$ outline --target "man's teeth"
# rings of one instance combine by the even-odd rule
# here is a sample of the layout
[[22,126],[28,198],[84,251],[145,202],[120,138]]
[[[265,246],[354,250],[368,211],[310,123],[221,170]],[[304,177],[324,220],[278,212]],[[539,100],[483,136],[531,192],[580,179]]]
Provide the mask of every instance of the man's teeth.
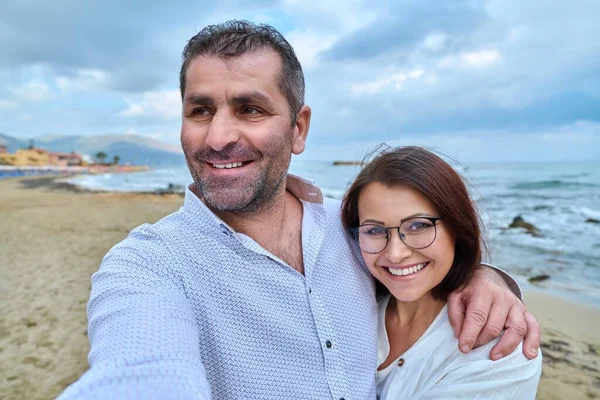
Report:
[[416,273],[417,272],[424,268],[427,264],[428,263],[421,263],[409,268],[404,269],[400,269],[388,268],[389,272],[394,275],[398,276],[402,276]]
[[241,167],[243,163],[241,162],[236,162],[236,163],[218,164],[212,164],[214,168],[232,168]]

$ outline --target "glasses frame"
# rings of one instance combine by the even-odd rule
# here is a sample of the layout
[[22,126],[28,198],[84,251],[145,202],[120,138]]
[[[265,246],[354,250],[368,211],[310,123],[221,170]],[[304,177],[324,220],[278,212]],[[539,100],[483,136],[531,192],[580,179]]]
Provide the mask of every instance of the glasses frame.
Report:
[[[370,223],[363,224],[351,229],[352,234],[359,246],[365,253],[372,254],[378,254],[382,252],[386,249],[389,244],[390,238],[390,230],[396,230],[401,240],[406,246],[415,250],[421,250],[431,246],[435,241],[437,237],[437,221],[441,220],[445,217],[429,217],[423,216],[421,217],[413,217],[402,220],[400,226],[387,227],[383,227],[386,231],[386,244],[382,250],[375,252],[371,252],[364,249],[360,246],[359,234],[359,230],[362,226],[373,225],[377,226],[381,226],[381,225]],[[422,219],[429,220],[433,224],[434,232],[434,237],[430,244],[426,246],[422,247],[413,247],[406,243],[405,239],[406,235],[400,231],[400,227],[407,221],[411,220],[414,219]]]

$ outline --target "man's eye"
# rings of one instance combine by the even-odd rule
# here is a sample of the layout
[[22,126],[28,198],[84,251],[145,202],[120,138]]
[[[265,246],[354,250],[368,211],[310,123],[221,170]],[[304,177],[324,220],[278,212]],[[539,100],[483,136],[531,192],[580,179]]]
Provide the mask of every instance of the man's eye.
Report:
[[192,116],[201,116],[210,115],[210,110],[202,107],[203,108],[194,108],[191,113]]
[[255,107],[245,107],[242,109],[242,113],[248,115],[257,115],[262,113],[263,112],[259,109]]

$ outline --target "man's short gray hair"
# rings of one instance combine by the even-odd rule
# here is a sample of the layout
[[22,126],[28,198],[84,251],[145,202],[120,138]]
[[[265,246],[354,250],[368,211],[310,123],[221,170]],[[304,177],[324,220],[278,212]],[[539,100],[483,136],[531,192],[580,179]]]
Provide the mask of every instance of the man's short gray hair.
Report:
[[227,58],[240,56],[244,54],[266,49],[272,49],[280,56],[282,67],[278,82],[279,87],[286,98],[289,106],[292,124],[296,123],[296,115],[304,104],[305,85],[303,72],[299,61],[292,47],[282,34],[271,26],[264,24],[257,25],[251,22],[234,20],[215,25],[207,26],[189,40],[183,51],[180,75],[180,89],[183,100],[186,82],[186,73],[190,63],[196,56],[215,56]]

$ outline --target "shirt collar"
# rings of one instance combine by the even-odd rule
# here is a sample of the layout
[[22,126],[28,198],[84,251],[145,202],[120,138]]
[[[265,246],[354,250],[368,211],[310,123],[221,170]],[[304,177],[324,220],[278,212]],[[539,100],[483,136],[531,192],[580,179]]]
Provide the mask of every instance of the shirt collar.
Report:
[[[323,204],[323,196],[322,192],[314,183],[314,181],[292,174],[288,174],[286,181],[286,190],[302,201],[319,204]],[[185,191],[184,208],[186,210],[195,213],[199,213],[204,216],[209,214],[216,224],[225,226],[231,231],[235,231],[230,227],[220,218],[209,209],[204,203],[192,190],[194,183],[192,183],[187,186]]]

